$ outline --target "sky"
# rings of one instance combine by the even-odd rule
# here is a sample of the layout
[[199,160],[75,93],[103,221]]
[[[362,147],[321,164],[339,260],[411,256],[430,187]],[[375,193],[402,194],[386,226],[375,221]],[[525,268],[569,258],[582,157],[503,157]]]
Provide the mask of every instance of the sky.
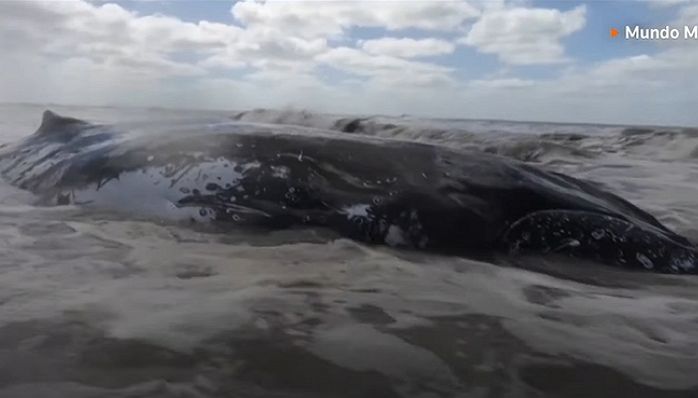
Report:
[[698,24],[698,0],[603,1],[474,0],[452,1],[428,0],[351,1],[193,0],[88,1],[80,0],[4,0],[0,2],[0,102],[169,107],[193,109],[244,110],[254,108],[289,108],[325,112],[540,121],[698,126],[698,40],[641,41],[610,37],[609,29],[636,25],[661,28]]

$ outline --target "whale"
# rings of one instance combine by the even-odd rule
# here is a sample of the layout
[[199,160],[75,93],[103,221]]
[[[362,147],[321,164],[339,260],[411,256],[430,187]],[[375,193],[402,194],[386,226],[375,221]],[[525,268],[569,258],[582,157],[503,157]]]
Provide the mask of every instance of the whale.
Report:
[[452,148],[427,143],[380,138],[290,126],[246,123],[233,120],[211,123],[140,124],[135,127],[94,123],[45,111],[39,128],[32,134],[0,149],[0,173],[5,181],[35,194],[38,204],[48,206],[79,205],[165,220],[212,223],[225,229],[252,227],[272,230],[295,227],[326,227],[349,239],[392,247],[464,255],[482,252],[543,255],[554,254],[586,259],[626,269],[679,274],[697,274],[698,254],[695,244],[661,224],[656,218],[626,200],[591,182],[490,153]]

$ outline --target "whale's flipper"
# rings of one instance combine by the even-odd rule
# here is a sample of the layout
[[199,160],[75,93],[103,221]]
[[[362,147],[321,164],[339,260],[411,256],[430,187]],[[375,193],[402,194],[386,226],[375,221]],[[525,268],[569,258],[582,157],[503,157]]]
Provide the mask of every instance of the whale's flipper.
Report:
[[652,270],[667,273],[679,273],[698,274],[698,249],[684,245],[670,238],[660,230],[650,227],[642,228],[630,222],[608,215],[583,211],[561,210],[547,210],[532,213],[514,222],[503,235],[501,241],[510,251],[530,251],[565,254],[576,257],[589,258],[624,267]]
[[35,134],[36,136],[63,135],[67,133],[73,132],[77,129],[89,125],[89,123],[79,119],[61,116],[47,109],[43,114],[41,124]]

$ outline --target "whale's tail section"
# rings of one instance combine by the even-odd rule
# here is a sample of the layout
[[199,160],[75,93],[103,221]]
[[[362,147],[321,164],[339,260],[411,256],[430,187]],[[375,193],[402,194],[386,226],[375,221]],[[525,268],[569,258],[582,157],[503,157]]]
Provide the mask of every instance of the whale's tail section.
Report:
[[649,270],[664,273],[687,274],[698,274],[698,250],[693,246],[686,245],[673,239],[662,231],[648,226],[640,226],[614,216],[583,211],[563,210],[546,210],[532,213],[515,222],[503,235],[502,242],[511,252],[528,251],[565,254],[575,257],[586,258],[623,267]]

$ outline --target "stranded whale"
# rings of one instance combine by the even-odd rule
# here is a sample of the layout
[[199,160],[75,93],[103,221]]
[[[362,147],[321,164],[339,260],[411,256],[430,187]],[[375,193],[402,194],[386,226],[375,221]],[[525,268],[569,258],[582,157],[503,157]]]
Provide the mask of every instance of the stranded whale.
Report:
[[626,201],[587,182],[505,158],[478,152],[464,152],[422,143],[374,139],[292,127],[231,123],[171,127],[153,126],[149,134],[130,134],[109,126],[95,124],[46,112],[39,130],[22,141],[4,148],[0,154],[0,171],[10,183],[36,193],[44,204],[82,204],[175,220],[213,221],[226,225],[244,225],[280,228],[301,225],[328,227],[351,239],[427,250],[465,253],[483,250],[499,250],[568,254],[618,266],[672,273],[697,273],[698,254],[692,243],[663,226],[655,218]]

